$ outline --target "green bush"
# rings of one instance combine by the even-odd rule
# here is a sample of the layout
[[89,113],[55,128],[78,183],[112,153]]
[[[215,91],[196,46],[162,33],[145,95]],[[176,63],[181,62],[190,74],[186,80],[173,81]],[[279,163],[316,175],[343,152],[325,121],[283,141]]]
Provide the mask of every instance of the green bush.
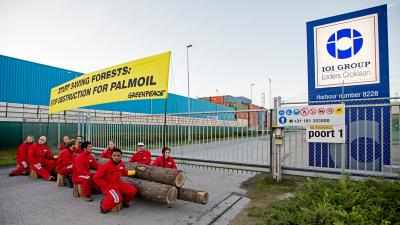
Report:
[[273,203],[270,207],[265,208],[261,210],[254,210],[249,216],[262,218],[262,223],[271,225],[278,224],[372,224],[400,224],[400,183],[381,179],[370,179],[356,182],[346,178],[338,181],[319,179],[316,180],[308,179],[306,185],[297,193],[295,197]]

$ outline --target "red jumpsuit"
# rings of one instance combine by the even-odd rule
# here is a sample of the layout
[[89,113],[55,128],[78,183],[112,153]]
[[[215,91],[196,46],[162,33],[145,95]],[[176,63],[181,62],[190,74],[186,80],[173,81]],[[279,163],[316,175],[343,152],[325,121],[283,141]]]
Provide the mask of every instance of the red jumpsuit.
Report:
[[22,174],[27,173],[30,171],[28,157],[28,151],[32,144],[29,144],[25,142],[21,144],[20,144],[18,148],[17,149],[16,160],[17,164],[17,168],[10,173],[10,174],[14,175],[18,175]]
[[79,145],[78,147],[73,153],[74,157],[76,157],[82,153],[83,151]]
[[67,148],[65,143],[62,143],[58,148],[58,150],[62,151]]
[[82,186],[82,191],[84,196],[86,197],[91,195],[91,190],[93,189],[97,189],[97,185],[93,185],[93,177],[94,173],[91,172],[90,169],[94,169],[97,170],[99,166],[99,165],[92,155],[87,153],[83,152],[73,160],[73,171],[72,180],[74,184],[81,184]]
[[94,180],[96,184],[100,187],[105,197],[102,202],[102,209],[107,212],[122,201],[126,204],[133,200],[137,193],[137,189],[131,184],[126,183],[121,180],[121,176],[127,176],[127,171],[125,165],[122,161],[116,166],[113,161],[111,160],[100,166],[98,170],[94,176]]
[[169,158],[165,159],[165,161],[163,156],[159,156],[159,158],[158,156],[154,162],[153,162],[152,166],[167,168],[177,169],[177,167],[172,157],[167,157]]
[[150,165],[151,161],[151,153],[147,150],[143,149],[143,150],[139,152],[139,151],[133,154],[129,161],[130,162],[135,162],[139,164],[141,164]]
[[28,152],[28,156],[31,169],[35,170],[37,174],[41,176],[43,179],[47,180],[51,177],[50,172],[53,171],[56,165],[56,161],[54,160],[54,156],[46,145],[41,145],[37,143],[38,144],[34,144],[29,148]]
[[73,158],[74,160],[73,152],[69,149],[64,149],[60,154],[56,162],[56,169],[57,173],[58,173],[65,176],[72,174],[73,170]]
[[102,152],[101,157],[102,158],[107,158],[111,159],[112,153],[112,149],[108,147],[107,149]]

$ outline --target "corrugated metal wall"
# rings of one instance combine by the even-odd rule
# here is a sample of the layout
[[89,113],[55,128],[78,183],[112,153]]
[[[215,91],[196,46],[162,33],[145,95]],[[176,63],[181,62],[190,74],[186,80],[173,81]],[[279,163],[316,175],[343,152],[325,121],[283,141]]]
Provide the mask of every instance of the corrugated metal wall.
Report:
[[[50,90],[54,87],[83,74],[81,73],[54,67],[36,63],[0,55],[0,101],[4,102],[28,104],[39,105],[49,105]],[[89,107],[85,107],[91,109],[117,111],[145,113],[149,113],[152,107],[152,114],[157,114],[164,113],[164,100],[140,100],[136,101],[129,101],[103,104]],[[183,113],[188,111],[188,103],[186,97],[169,93],[168,102],[168,113]],[[233,108],[204,101],[195,99],[191,99],[191,111],[196,112],[217,111],[234,110]]]

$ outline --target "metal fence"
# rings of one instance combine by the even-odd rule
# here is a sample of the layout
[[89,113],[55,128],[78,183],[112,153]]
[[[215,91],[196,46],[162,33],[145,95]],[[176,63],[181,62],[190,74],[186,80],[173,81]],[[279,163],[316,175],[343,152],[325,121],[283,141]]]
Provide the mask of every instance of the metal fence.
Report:
[[[307,143],[304,129],[295,127],[286,129],[281,162],[283,173],[296,175],[319,176],[335,178],[344,173],[359,177],[368,176],[382,176],[390,178],[397,178],[400,171],[400,147],[399,142],[400,136],[399,129],[400,121],[399,108],[400,102],[396,99],[364,99],[359,101],[346,102],[345,121],[346,119],[346,140],[344,144],[326,143]],[[282,103],[286,106],[293,105],[336,104],[339,102],[323,102],[313,103],[304,102],[300,103]]]
[[[0,103],[0,123],[8,123],[17,124],[21,131],[16,134],[22,140],[27,135],[32,135],[36,137],[47,134],[50,147],[57,147],[64,135],[72,136],[83,135],[88,140],[92,141],[97,153],[106,148],[109,140],[114,140],[116,145],[130,155],[135,151],[137,142],[144,142],[154,157],[160,155],[163,144],[164,131],[166,135],[166,145],[173,149],[172,154],[178,163],[199,166],[203,168],[221,168],[241,171],[270,172],[271,142],[270,128],[272,113],[268,110],[218,111],[186,114],[181,114],[155,115],[93,110],[76,110],[48,116],[48,107],[5,103]],[[346,104],[346,144],[322,143],[307,143],[304,129],[294,127],[286,130],[280,159],[283,173],[296,175],[317,176],[336,178],[345,173],[360,177],[365,176],[382,176],[395,179],[400,171],[400,134],[399,130],[400,122],[400,103],[399,99],[363,100],[355,104]],[[310,105],[323,103],[300,102],[298,103],[283,103],[283,105]],[[332,104],[338,102],[325,102],[322,104]],[[164,118],[167,125],[164,130]]]
[[[153,155],[159,155],[163,146],[164,131],[166,134],[166,146],[173,148],[172,155],[179,163],[252,171],[267,171],[269,167],[270,144],[268,119],[270,114],[268,110],[247,110],[245,111],[230,111],[193,113],[187,114],[182,113],[178,114],[168,114],[165,119],[164,115],[150,115],[146,114],[134,115],[123,115],[111,117],[103,117],[98,114],[96,117],[86,116],[86,122],[88,139],[90,139],[95,147],[100,149],[106,147],[109,140],[113,140],[119,148],[132,152],[136,150],[136,144],[139,142],[144,142]],[[259,123],[253,124],[247,119],[241,119],[236,116],[244,113],[248,114],[250,118],[256,115],[262,117]],[[164,123],[167,123],[164,130]]]

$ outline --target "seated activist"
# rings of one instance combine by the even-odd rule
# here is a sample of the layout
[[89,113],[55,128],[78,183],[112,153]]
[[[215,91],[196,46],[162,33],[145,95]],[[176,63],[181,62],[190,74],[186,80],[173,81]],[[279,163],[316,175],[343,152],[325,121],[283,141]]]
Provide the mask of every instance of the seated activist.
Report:
[[107,149],[102,152],[101,157],[102,158],[107,158],[111,159],[112,152],[115,147],[114,141],[113,140],[109,140],[109,145]]
[[96,160],[92,155],[92,151],[91,142],[85,140],[81,146],[83,152],[76,157],[73,162],[73,171],[72,178],[73,184],[82,184],[82,193],[85,201],[89,202],[93,201],[91,194],[93,190],[97,190],[99,188],[93,182],[93,177],[94,173],[91,172],[90,169],[98,170],[99,165]]
[[104,195],[103,199],[100,203],[100,212],[105,213],[109,212],[113,207],[117,205],[122,201],[123,207],[125,208],[129,207],[129,202],[133,200],[136,195],[137,191],[136,187],[131,184],[123,182],[121,178],[123,176],[131,176],[135,175],[136,171],[134,170],[126,170],[125,165],[121,160],[122,156],[122,152],[119,148],[114,148],[112,154],[111,159],[104,164],[100,166],[93,178],[95,183],[100,187]]
[[77,156],[83,152],[82,148],[81,147],[82,144],[84,140],[83,136],[79,135],[78,135],[76,139],[78,143],[78,148],[75,150],[74,155],[75,156]]
[[45,136],[41,136],[38,143],[34,144],[29,148],[28,153],[29,164],[31,169],[32,169],[45,180],[52,181],[56,181],[55,173],[54,169],[55,169],[57,156],[54,156],[46,145],[46,138]]
[[29,164],[28,157],[28,151],[30,147],[34,144],[34,137],[30,135],[29,135],[23,143],[19,145],[17,149],[16,158],[17,168],[9,173],[9,176],[24,175],[29,175],[30,168],[28,164]]
[[64,136],[63,139],[63,143],[61,143],[61,144],[58,148],[59,151],[60,149],[60,152],[67,148],[66,146],[69,142],[70,141],[69,136]]
[[78,143],[74,138],[67,143],[66,148],[60,154],[56,162],[56,172],[64,176],[65,180],[67,186],[71,188],[73,187],[72,182],[73,162],[74,158],[75,158],[73,154],[76,150],[78,146]]
[[140,142],[137,144],[138,148],[137,152],[134,153],[130,159],[129,162],[138,163],[136,164],[141,164],[150,165],[151,161],[151,153],[147,150],[144,147],[144,143]]
[[155,161],[153,162],[152,166],[167,168],[177,169],[176,163],[175,165],[173,158],[169,155],[171,154],[171,149],[167,147],[164,147],[162,150],[162,156],[157,157]]

